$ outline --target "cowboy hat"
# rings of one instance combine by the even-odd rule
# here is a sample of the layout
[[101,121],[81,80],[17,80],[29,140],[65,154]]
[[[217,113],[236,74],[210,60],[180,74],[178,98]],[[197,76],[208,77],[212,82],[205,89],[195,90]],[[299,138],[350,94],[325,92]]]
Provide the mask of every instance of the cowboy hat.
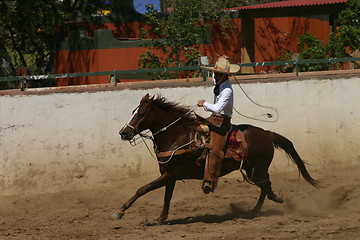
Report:
[[201,68],[208,71],[212,71],[221,73],[229,75],[233,75],[237,73],[240,69],[240,66],[236,64],[230,64],[230,63],[227,59],[227,57],[223,56],[225,57],[219,57],[214,67],[209,67],[201,66]]

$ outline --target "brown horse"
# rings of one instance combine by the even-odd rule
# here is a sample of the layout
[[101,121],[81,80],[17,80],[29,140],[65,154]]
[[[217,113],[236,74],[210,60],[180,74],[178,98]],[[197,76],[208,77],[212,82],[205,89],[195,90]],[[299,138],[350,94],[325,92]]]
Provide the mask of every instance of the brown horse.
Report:
[[[160,96],[150,98],[148,94],[142,98],[139,106],[134,110],[131,118],[128,123],[119,132],[123,140],[133,141],[136,135],[152,139],[159,164],[161,174],[160,177],[138,189],[133,197],[126,202],[117,212],[112,215],[119,220],[137,199],[150,191],[165,186],[165,195],[163,209],[158,221],[163,222],[168,218],[169,208],[176,181],[183,179],[202,179],[203,177],[205,163],[197,164],[196,161],[201,155],[204,150],[193,145],[195,127],[199,125],[199,120],[194,114],[190,108],[181,106],[175,103],[171,102]],[[312,178],[306,169],[305,164],[296,151],[291,141],[279,134],[249,125],[233,125],[233,128],[240,129],[243,133],[248,146],[248,152],[246,158],[242,163],[231,158],[224,159],[221,171],[221,176],[225,175],[235,170],[241,169],[245,170],[248,179],[261,189],[261,193],[256,205],[250,213],[255,213],[260,211],[266,196],[271,200],[280,203],[284,201],[272,191],[268,170],[274,155],[274,147],[283,149],[287,155],[297,166],[303,178],[313,186],[317,186],[317,181]],[[153,135],[148,135],[141,133],[145,130],[150,130]]]

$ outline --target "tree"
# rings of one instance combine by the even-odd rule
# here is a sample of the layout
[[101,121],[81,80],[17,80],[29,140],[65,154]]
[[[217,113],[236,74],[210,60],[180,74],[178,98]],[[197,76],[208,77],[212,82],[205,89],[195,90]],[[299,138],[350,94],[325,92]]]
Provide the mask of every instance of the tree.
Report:
[[356,0],[348,0],[347,4],[347,8],[342,11],[339,15],[338,20],[337,20],[340,26],[337,32],[339,36],[339,41],[341,41],[343,47],[349,47],[351,51],[360,50],[360,1]]
[[[149,51],[142,55],[139,62],[140,68],[177,66],[197,64],[197,60],[200,55],[199,50],[199,44],[207,41],[209,29],[209,21],[220,25],[223,33],[225,36],[227,31],[231,31],[232,27],[229,14],[220,10],[226,8],[235,7],[243,5],[270,2],[272,0],[254,0],[250,1],[232,0],[210,0],[206,1],[192,0],[161,0],[161,10],[168,10],[168,12],[158,12],[154,10],[153,6],[147,6],[147,12],[145,15],[147,23],[151,26],[151,30],[144,33],[143,37],[147,37],[151,36],[153,40],[152,43],[153,47],[149,47]],[[168,57],[162,62],[155,52],[155,49],[162,52]]]
[[[329,41],[325,43],[309,33],[299,36],[299,42],[298,40],[300,59],[310,59],[333,58],[341,58],[350,56],[349,51],[353,52],[360,49],[360,1],[356,0],[348,0],[346,8],[342,11],[340,13],[336,21],[339,27],[337,28],[335,32],[330,33],[329,37]],[[306,65],[301,65],[300,71],[317,70],[327,70],[341,67],[341,64],[308,64]],[[292,54],[288,53],[284,54],[288,56]]]
[[[50,72],[53,64],[54,34],[55,29],[63,25],[65,21],[69,21],[78,11],[84,14],[96,13],[102,6],[103,0],[65,0],[61,1],[57,0],[0,0],[0,41],[3,41],[0,45],[0,51],[5,51],[11,60],[10,64],[12,69],[20,66],[27,67],[30,74],[44,74]],[[6,75],[3,71],[0,75]]]
[[160,49],[161,51],[169,56],[162,64],[157,56],[156,58],[150,50],[142,56],[140,63],[143,67],[155,66],[147,61],[158,62],[154,65],[158,67],[167,66],[178,66],[197,58],[198,54],[198,46],[204,35],[204,28],[200,27],[204,25],[204,1],[192,0],[171,0],[173,1],[166,1],[167,7],[165,8],[170,9],[170,12],[162,13],[157,12],[152,6],[147,6],[147,12],[145,15],[147,23],[151,26],[151,30],[148,32],[144,32],[144,36],[152,36],[153,39],[152,44],[155,49]]

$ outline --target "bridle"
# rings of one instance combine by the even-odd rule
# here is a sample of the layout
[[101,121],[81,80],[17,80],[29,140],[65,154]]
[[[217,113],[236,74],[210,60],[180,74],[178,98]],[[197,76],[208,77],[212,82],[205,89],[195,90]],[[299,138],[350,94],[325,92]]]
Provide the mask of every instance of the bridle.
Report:
[[[162,132],[167,131],[167,129],[175,124],[180,121],[183,117],[183,116],[179,117],[172,122],[167,125],[156,132],[150,135],[151,131],[149,130],[144,133],[138,131],[137,129],[139,125],[145,118],[149,113],[150,111],[150,107],[147,111],[137,123],[133,126],[130,123],[131,119],[136,115],[139,108],[138,106],[134,111],[134,112],[128,123],[126,123],[122,129],[123,129],[126,127],[128,127],[132,129],[134,133],[135,133],[133,138],[130,140],[129,141],[134,143],[136,144],[132,146],[139,144],[134,142],[140,138],[140,137],[152,140],[154,140],[154,137]],[[196,108],[199,106],[195,105],[188,111],[188,112],[184,114],[184,116],[189,114]],[[140,136],[136,138],[136,134]],[[136,139],[134,140],[135,137]]]
[[[154,141],[155,136],[161,133],[166,131],[172,126],[179,122],[183,117],[191,113],[194,109],[198,107],[199,106],[195,105],[191,108],[190,108],[188,112],[183,115],[184,116],[179,117],[172,122],[157,131],[157,132],[153,133],[152,134],[150,130],[148,130],[144,132],[139,132],[137,129],[139,125],[145,118],[149,113],[150,111],[150,107],[147,111],[137,123],[133,126],[130,123],[130,122],[137,112],[139,108],[138,106],[135,110],[133,114],[128,123],[124,125],[123,129],[126,127],[132,128],[134,136],[129,141],[132,146],[136,146],[138,144],[142,142],[144,142],[149,152],[154,159],[158,161],[159,164],[165,164],[169,162],[173,157],[177,151],[181,150],[181,148],[182,148],[189,145],[194,142],[194,139],[193,139],[186,143],[178,147],[175,150],[171,151],[167,151],[170,152],[169,157],[169,159],[165,161],[161,161],[157,160],[155,156],[152,153],[150,149],[145,140],[145,139],[149,139],[153,141]],[[161,155],[161,153],[157,153],[157,156]],[[154,144],[154,145],[156,149],[156,145]]]
[[[130,119],[128,123],[126,123],[122,129],[124,129],[127,127],[131,128],[133,131],[133,136],[129,141],[132,146],[135,146],[141,142],[137,142],[141,137],[142,141],[144,141],[143,138],[149,139],[152,140],[154,139],[154,134],[150,135],[151,131],[149,129],[147,132],[143,133],[138,131],[137,129],[141,122],[144,121],[145,117],[149,114],[150,110],[149,108],[147,111],[142,117],[134,126],[130,124],[130,123],[133,118],[138,112],[139,107],[137,107],[133,112],[133,114]],[[139,135],[138,137],[136,136]]]

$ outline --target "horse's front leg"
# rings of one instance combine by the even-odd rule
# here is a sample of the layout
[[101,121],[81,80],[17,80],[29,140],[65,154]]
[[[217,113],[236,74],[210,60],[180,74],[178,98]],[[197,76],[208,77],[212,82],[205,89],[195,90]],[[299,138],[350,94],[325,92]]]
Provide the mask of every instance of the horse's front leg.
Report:
[[167,184],[166,183],[166,187],[164,199],[164,203],[162,212],[159,218],[158,219],[159,222],[164,222],[168,217],[170,205],[171,197],[172,199],[173,191],[175,186],[176,180],[173,180]]
[[117,219],[121,219],[125,213],[126,210],[132,206],[132,205],[138,198],[151,191],[157,189],[166,185],[171,177],[172,179],[173,174],[167,172],[163,174],[160,177],[153,181],[139,188],[136,192],[134,196],[125,203],[123,205],[119,210],[114,213],[113,212],[113,217]]

